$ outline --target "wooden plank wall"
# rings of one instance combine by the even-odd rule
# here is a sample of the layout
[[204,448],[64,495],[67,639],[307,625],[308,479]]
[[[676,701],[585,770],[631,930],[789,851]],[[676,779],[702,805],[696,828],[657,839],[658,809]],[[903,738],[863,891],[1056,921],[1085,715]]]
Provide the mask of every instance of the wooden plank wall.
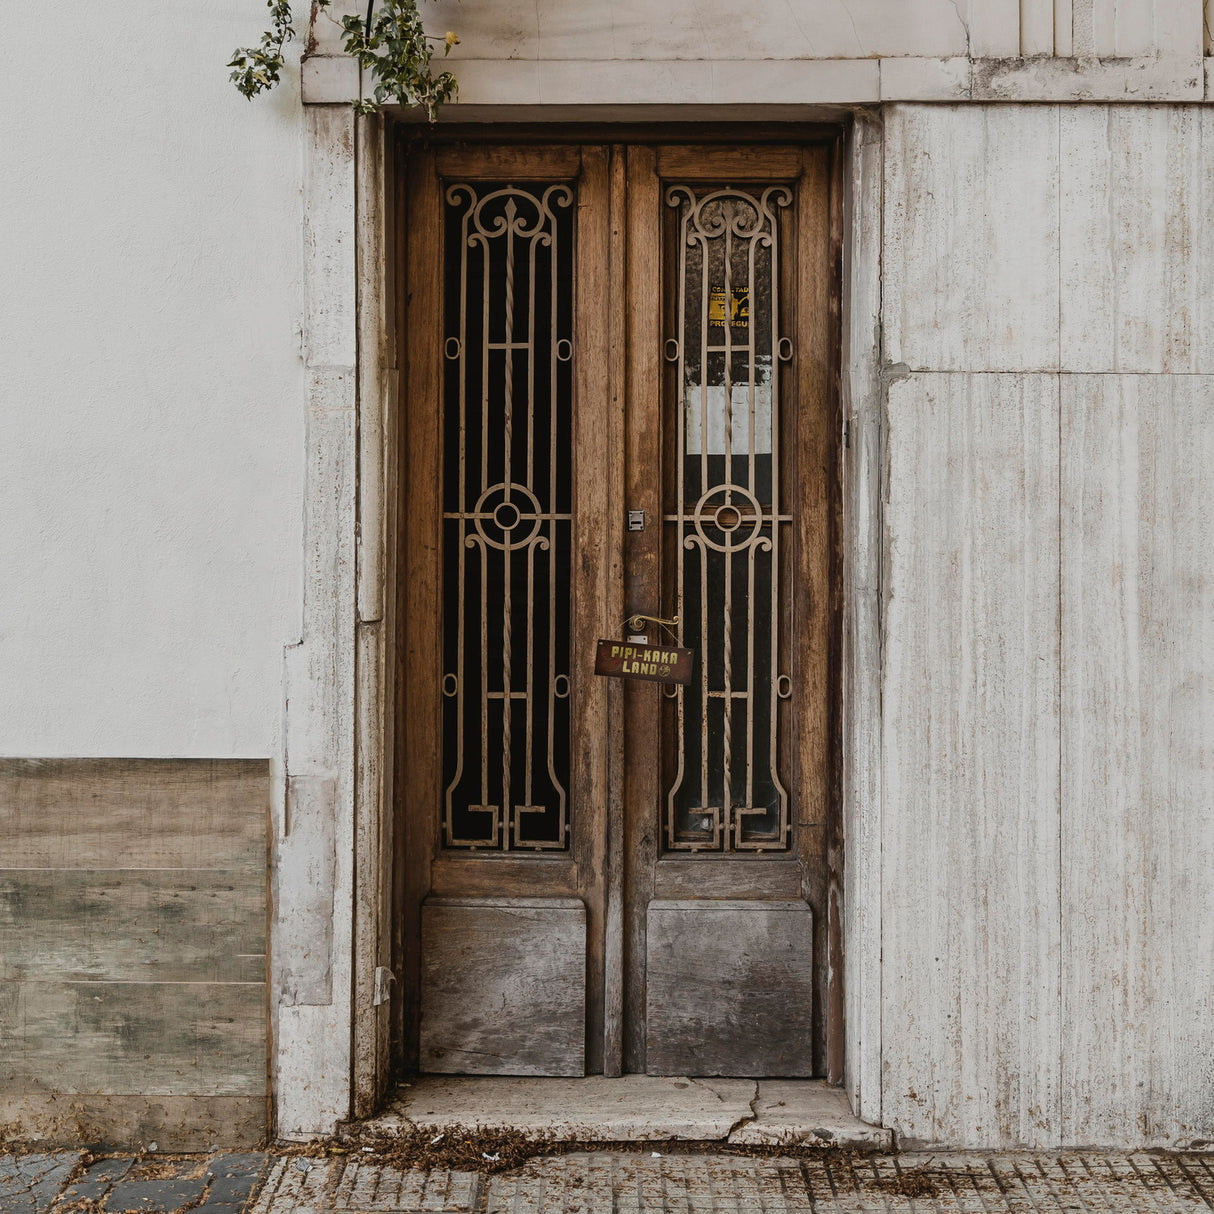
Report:
[[156,1141],[161,1150],[257,1143],[266,1129],[266,827],[270,770],[264,760],[8,760],[0,762],[0,1059],[0,1122],[45,1137],[127,1146]]
[[1180,1145],[1211,1136],[1214,1120],[1214,497],[1214,312],[1209,303],[1209,230],[1214,218],[1214,113],[1182,107],[899,107],[887,112],[884,134],[883,341],[886,393],[883,523],[881,1042],[883,1118],[906,1138],[970,1145]]

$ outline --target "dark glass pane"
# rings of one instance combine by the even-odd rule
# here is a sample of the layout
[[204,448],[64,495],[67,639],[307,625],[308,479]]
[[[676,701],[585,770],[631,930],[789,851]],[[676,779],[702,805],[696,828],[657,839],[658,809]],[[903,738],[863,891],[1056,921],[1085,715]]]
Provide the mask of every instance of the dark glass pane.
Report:
[[780,341],[778,298],[781,211],[792,202],[788,187],[725,188],[676,186],[667,191],[667,202],[675,211],[677,394],[666,417],[677,430],[676,479],[667,521],[669,550],[680,563],[673,590],[684,644],[698,651],[698,680],[676,692],[668,707],[676,755],[669,767],[664,839],[667,849],[727,851],[786,850],[791,842],[789,801],[777,743],[780,702],[790,685],[781,666],[787,647],[781,635],[780,549],[791,542],[789,521],[777,501],[780,439],[779,365],[788,345]]
[[443,535],[443,836],[446,847],[495,850],[566,849],[569,843],[571,486],[573,195],[571,186],[539,183],[511,186],[455,185],[447,191],[444,312]]

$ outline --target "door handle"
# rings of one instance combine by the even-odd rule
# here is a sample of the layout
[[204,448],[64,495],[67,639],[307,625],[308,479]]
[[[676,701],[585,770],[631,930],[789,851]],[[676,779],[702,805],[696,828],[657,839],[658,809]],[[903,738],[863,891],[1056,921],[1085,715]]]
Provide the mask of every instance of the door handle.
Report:
[[668,627],[677,627],[681,619],[677,616],[667,619],[638,613],[630,616],[626,622],[626,627],[632,631],[637,632],[641,631],[646,622]]

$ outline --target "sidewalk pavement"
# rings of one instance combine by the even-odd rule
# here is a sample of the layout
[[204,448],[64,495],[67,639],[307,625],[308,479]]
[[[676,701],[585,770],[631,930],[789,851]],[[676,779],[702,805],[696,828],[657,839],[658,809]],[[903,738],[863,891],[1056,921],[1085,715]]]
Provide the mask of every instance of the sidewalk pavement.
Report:
[[490,1176],[445,1170],[404,1171],[359,1154],[334,1157],[307,1154],[231,1153],[168,1159],[146,1156],[93,1160],[82,1151],[0,1156],[0,1214],[296,1214],[670,1214],[1038,1214],[1124,1214],[1184,1214],[1214,1211],[1214,1155],[1189,1154],[1031,1153],[921,1153],[866,1155],[827,1152],[802,1158],[603,1150],[532,1159],[517,1170]]

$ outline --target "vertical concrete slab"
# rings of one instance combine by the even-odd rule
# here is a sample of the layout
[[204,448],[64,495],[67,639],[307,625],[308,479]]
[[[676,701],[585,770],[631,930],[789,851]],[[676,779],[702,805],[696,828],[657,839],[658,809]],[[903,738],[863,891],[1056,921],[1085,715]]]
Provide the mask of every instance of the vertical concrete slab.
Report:
[[[348,106],[309,106],[305,111],[305,285],[307,297],[304,354],[310,380],[306,403],[304,599],[301,640],[285,652],[284,800],[275,841],[272,1002],[277,1011],[273,1072],[279,1134],[289,1137],[329,1133],[350,1111],[353,934],[355,606],[356,437],[355,118]],[[332,889],[319,896],[312,879],[331,873]]]
[[949,371],[1045,371],[1058,367],[1058,109],[1051,106],[894,106],[888,112],[885,125],[885,196],[883,314],[886,361],[916,370]]
[[1063,369],[1076,371],[1210,373],[1214,368],[1214,265],[1197,251],[1206,248],[1214,228],[1214,140],[1212,118],[1199,107],[1119,106],[1115,107],[1064,107],[1061,113],[1061,348]]
[[888,410],[887,559],[883,751],[882,1005],[883,1120],[907,1137],[962,1146],[996,1143],[1044,1145],[1058,1138],[1059,999],[1058,406],[1055,375],[915,375],[891,385]]
[[843,369],[842,386],[846,432],[843,448],[843,535],[844,571],[842,783],[844,849],[845,1083],[854,1112],[872,1123],[881,1121],[880,1020],[881,962],[880,914],[881,800],[880,742],[881,692],[881,462],[883,403],[880,376],[882,133],[879,123],[859,117],[852,128],[848,152],[844,229]]
[[1064,376],[1062,386],[1062,926],[1063,930],[1062,1139],[1067,1142],[1176,1146],[1209,1136],[1214,1120],[1214,824],[1214,485],[1214,379],[1208,376]]

